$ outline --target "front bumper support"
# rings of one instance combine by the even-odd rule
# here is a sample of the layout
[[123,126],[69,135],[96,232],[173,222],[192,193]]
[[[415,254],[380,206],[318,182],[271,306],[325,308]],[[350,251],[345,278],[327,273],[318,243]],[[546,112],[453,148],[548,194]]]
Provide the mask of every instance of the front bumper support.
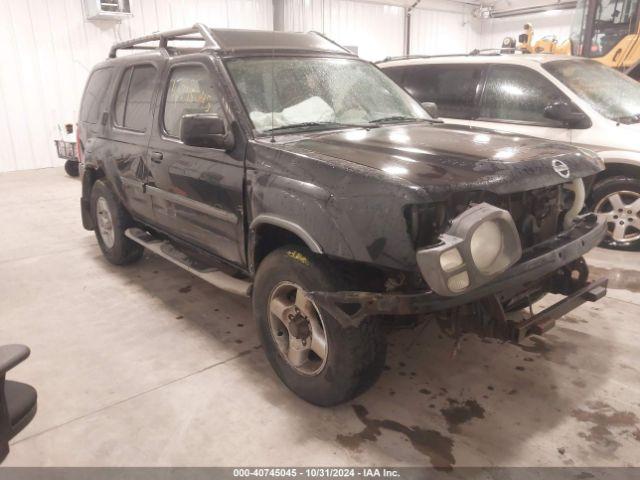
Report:
[[586,302],[595,302],[602,298],[606,295],[608,278],[601,278],[590,283],[567,296],[564,299],[536,314],[522,322],[510,322],[511,331],[513,334],[512,342],[518,343],[526,337],[530,335],[539,335],[547,331],[555,325],[555,320]]
[[[492,295],[496,296],[499,301],[506,301],[517,294],[530,288],[546,276],[581,257],[599,244],[606,233],[606,224],[598,220],[595,215],[589,214],[580,218],[573,228],[524,251],[520,261],[489,283],[459,296],[451,297],[441,296],[432,291],[413,293],[390,293],[349,291],[337,292],[309,292],[308,297],[328,312],[344,325],[357,325],[365,318],[372,315],[395,315],[428,314],[471,303]],[[582,298],[582,293],[573,292],[564,300],[572,300],[560,305],[553,306],[550,312],[546,313],[543,319],[556,318],[566,313],[580,304],[575,296]],[[606,283],[595,282],[606,291]]]

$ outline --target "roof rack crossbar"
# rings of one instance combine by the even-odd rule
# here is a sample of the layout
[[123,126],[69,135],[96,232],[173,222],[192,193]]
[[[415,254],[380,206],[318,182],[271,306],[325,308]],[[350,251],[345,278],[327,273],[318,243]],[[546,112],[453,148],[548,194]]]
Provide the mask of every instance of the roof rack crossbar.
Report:
[[[202,40],[206,43],[204,48],[212,48],[219,49],[220,45],[213,35],[210,29],[205,25],[201,23],[196,23],[190,28],[179,29],[159,32],[121,42],[115,43],[111,48],[109,52],[109,58],[115,58],[118,50],[129,49],[135,49],[152,50],[160,48],[165,50],[169,41],[174,40]],[[142,45],[154,41],[160,42],[157,47],[146,46]]]
[[509,47],[503,47],[499,48],[494,48],[476,49],[472,50],[468,55],[472,56],[481,55],[499,55],[502,53],[507,53],[516,49]]
[[387,57],[375,63],[379,63],[401,60],[422,59],[440,58],[447,57],[462,57],[483,55],[488,56],[499,56],[504,53],[513,53],[515,49],[513,48],[490,48],[488,49],[475,49],[468,53],[447,54],[423,55],[419,54]]
[[416,54],[414,55],[392,56],[383,59],[375,63],[380,63],[384,62],[400,60],[423,59],[437,58],[446,57],[461,57],[471,55],[464,53],[462,54],[447,54],[425,55]]

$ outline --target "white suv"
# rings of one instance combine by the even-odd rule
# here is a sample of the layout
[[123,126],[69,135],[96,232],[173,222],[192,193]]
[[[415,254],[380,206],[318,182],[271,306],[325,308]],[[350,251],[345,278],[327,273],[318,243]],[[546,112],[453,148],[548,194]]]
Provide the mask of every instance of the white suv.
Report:
[[596,151],[605,161],[607,169],[596,178],[588,203],[595,212],[607,218],[610,232],[604,244],[620,248],[640,248],[640,84],[626,76],[593,60],[555,55],[478,55],[407,58],[385,60],[377,65],[420,102],[432,102],[437,105],[439,114],[444,121],[475,127],[482,127],[567,142]]

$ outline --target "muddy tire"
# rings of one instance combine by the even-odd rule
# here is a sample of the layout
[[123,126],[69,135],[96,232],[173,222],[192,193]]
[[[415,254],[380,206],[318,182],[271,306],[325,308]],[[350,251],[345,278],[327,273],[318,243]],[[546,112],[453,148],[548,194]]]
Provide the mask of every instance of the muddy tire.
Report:
[[104,256],[112,263],[116,265],[125,265],[138,261],[143,255],[144,248],[126,237],[124,233],[127,228],[133,226],[133,220],[106,183],[98,179],[91,190],[91,214],[94,222],[96,238]]
[[76,177],[79,176],[79,163],[78,161],[70,160],[66,160],[65,164],[64,165],[65,171],[68,175],[72,177]]
[[344,327],[327,312],[308,300],[302,292],[319,291],[336,291],[347,288],[346,283],[326,259],[312,253],[307,249],[295,246],[278,249],[267,256],[260,264],[255,279],[253,295],[253,309],[266,355],[273,368],[284,384],[302,399],[319,406],[332,406],[348,401],[363,392],[375,382],[383,369],[386,355],[386,342],[378,320],[373,318],[366,319],[357,327]]
[[604,238],[601,246],[624,250],[640,250],[640,180],[635,178],[620,176],[603,179],[595,185],[589,200],[589,206],[599,217],[603,217],[607,221],[609,233]]

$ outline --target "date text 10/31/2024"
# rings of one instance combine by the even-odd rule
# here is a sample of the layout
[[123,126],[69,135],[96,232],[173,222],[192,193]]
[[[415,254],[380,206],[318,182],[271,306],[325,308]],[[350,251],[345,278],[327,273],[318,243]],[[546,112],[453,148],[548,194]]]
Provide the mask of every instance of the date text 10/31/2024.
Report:
[[316,468],[312,467],[304,468],[245,468],[233,469],[233,477],[255,477],[278,478],[334,478],[338,477],[353,478],[393,478],[401,476],[396,469],[376,468],[346,468],[324,467]]

